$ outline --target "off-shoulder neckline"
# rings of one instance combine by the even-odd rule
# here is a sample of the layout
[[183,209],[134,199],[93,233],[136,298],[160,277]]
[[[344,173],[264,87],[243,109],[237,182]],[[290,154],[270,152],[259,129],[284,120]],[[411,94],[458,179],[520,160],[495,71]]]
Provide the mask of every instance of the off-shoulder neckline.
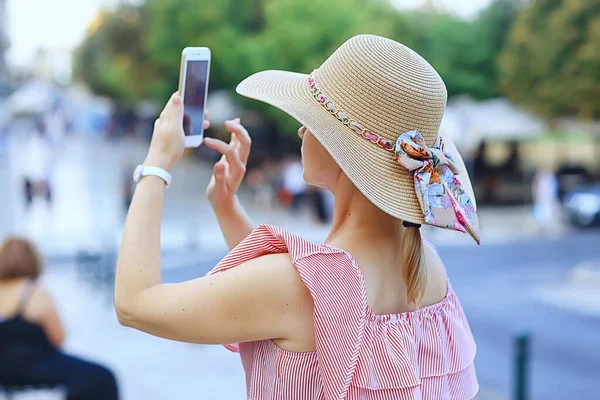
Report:
[[452,286],[448,277],[446,277],[447,288],[445,296],[439,301],[430,305],[422,307],[416,310],[397,313],[381,314],[377,314],[372,310],[367,301],[366,287],[363,273],[355,257],[350,252],[332,244],[323,243],[321,246],[328,248],[333,251],[345,254],[349,259],[357,272],[360,281],[361,293],[364,297],[366,305],[367,319],[384,323],[390,323],[424,317],[441,312],[446,307],[453,292]]

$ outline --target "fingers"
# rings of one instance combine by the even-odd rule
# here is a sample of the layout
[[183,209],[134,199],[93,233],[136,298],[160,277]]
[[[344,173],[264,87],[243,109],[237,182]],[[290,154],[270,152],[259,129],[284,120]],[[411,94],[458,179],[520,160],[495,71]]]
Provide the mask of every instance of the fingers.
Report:
[[206,130],[210,128],[210,121],[207,119],[209,114],[207,109],[205,109],[204,112],[204,119],[203,126],[204,130]]
[[187,136],[191,135],[191,119],[189,115],[188,114],[184,114],[183,120],[183,124],[184,134]]
[[225,156],[227,163],[229,166],[229,174],[237,181],[241,181],[245,173],[246,169],[245,164],[241,160],[237,150],[232,146],[218,139],[210,138],[205,138],[204,142],[208,147],[218,151]]
[[228,131],[235,135],[235,137],[239,143],[238,151],[239,153],[239,157],[244,164],[244,166],[247,162],[250,151],[251,144],[251,140],[250,136],[247,131],[241,123],[239,117],[231,121],[226,121],[225,126]]
[[222,161],[215,163],[213,170],[213,174],[215,181],[215,187],[219,192],[224,193],[227,189],[226,176],[225,178],[226,172],[226,165]]
[[[236,134],[233,132],[231,132],[230,139],[230,145],[234,146],[237,149],[239,149],[240,142],[239,141]],[[233,120],[234,122],[237,120],[239,123],[239,118],[235,118],[237,119]]]
[[305,126],[301,126],[298,130],[298,136],[301,138],[299,139],[303,139],[307,128]]

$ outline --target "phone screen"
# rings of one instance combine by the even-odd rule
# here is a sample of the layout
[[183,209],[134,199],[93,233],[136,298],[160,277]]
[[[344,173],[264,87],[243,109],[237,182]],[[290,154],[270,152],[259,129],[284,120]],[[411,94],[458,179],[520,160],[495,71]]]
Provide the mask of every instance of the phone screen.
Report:
[[203,128],[205,104],[206,87],[207,83],[208,61],[204,60],[195,60],[193,61],[187,61],[187,67],[184,94],[184,99],[185,113],[183,122],[185,135],[203,135]]

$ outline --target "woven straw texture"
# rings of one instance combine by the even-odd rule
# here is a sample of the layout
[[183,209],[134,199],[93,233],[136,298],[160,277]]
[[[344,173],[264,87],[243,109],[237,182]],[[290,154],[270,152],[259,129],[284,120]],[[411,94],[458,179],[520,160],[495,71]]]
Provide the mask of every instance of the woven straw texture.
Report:
[[[359,35],[350,39],[334,52],[313,75],[320,89],[337,107],[365,126],[370,131],[395,143],[400,133],[415,129],[420,131],[429,147],[434,143],[445,108],[447,97],[445,85],[435,70],[418,54],[400,43],[375,35]],[[237,92],[244,96],[265,102],[284,111],[308,128],[326,149],[357,188],[375,205],[395,218],[415,223],[424,224],[422,212],[415,194],[413,173],[406,170],[395,161],[392,153],[367,140],[342,123],[315,99],[307,83],[308,75],[284,71],[263,71],[250,76],[238,85]],[[473,200],[474,196],[463,162],[454,145],[448,138],[444,137],[447,151],[453,154],[463,173],[458,177]]]

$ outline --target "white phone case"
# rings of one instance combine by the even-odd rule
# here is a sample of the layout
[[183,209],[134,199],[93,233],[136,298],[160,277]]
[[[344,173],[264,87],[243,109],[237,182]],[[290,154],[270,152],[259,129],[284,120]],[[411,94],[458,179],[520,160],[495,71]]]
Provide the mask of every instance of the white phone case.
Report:
[[[188,61],[208,61],[204,99],[204,109],[206,109],[206,104],[208,91],[210,71],[211,52],[209,48],[205,47],[186,47],[182,52],[179,85],[179,93],[185,104],[185,90]],[[197,147],[201,145],[204,136],[203,127],[203,123],[200,124],[201,134],[186,136],[185,139],[185,147]]]

